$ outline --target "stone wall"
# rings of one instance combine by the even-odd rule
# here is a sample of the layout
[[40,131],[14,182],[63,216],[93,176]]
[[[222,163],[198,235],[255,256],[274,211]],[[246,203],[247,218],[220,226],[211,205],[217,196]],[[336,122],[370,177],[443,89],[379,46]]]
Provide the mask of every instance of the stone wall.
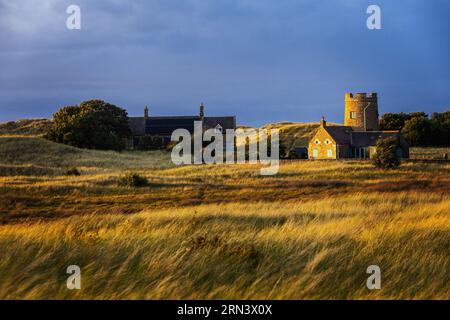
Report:
[[[313,159],[337,159],[336,152],[336,143],[326,131],[323,127],[320,127],[312,139],[310,140],[308,148],[308,158]],[[331,157],[328,156],[328,150],[332,149]],[[317,157],[314,157],[314,149],[317,149]]]

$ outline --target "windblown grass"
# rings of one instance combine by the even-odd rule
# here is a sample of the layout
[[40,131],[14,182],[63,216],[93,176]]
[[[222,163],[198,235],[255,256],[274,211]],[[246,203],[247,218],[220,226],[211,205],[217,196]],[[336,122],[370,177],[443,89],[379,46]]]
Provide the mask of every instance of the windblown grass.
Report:
[[[398,169],[385,171],[374,168],[368,161],[301,161],[283,162],[276,176],[260,176],[258,165],[208,165],[173,167],[168,154],[161,152],[105,152],[72,148],[33,137],[3,136],[0,140],[0,248],[0,299],[116,298],[189,299],[219,298],[252,299],[382,299],[450,299],[449,257],[450,239],[450,164],[405,162]],[[71,291],[66,288],[66,267],[73,264],[80,265],[82,273],[82,289]],[[118,178],[130,170],[151,181],[148,186],[133,188],[118,186]],[[367,267],[374,264],[380,266],[382,273],[382,289],[371,291],[366,288]],[[80,168],[81,176],[65,176],[68,166]]]
[[[134,215],[113,214],[76,217],[50,222],[24,223],[0,227],[0,298],[64,298],[92,298],[111,299],[121,298],[179,299],[229,298],[252,299],[354,299],[377,298],[400,299],[446,299],[450,298],[449,267],[449,220],[450,201],[443,196],[430,196],[413,193],[373,195],[359,193],[340,197],[285,204],[284,202],[214,205],[201,205],[196,207],[149,211]],[[72,264],[80,265],[82,272],[82,290],[70,291],[65,286],[65,269]],[[382,290],[369,291],[366,287],[366,268],[374,263],[382,269]]]

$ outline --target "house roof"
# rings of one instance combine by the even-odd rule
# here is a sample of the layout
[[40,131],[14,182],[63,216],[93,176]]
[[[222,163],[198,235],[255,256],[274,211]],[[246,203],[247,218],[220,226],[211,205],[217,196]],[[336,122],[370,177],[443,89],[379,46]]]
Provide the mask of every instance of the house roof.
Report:
[[152,135],[166,135],[170,136],[175,129],[185,129],[192,133],[194,132],[194,121],[201,121],[201,117],[197,116],[175,116],[173,117],[150,117],[146,120],[145,127],[145,133]]
[[350,134],[353,130],[350,126],[326,126],[322,128],[324,128],[334,140],[335,140],[336,144],[349,144],[351,143]]
[[[146,119],[143,117],[129,117],[129,124],[132,131],[133,135],[137,136],[146,134],[155,135],[170,136],[175,129],[185,129],[192,133],[194,132],[194,121],[202,121],[201,116],[163,116],[153,117],[153,116]],[[221,117],[203,117],[203,125],[208,128],[214,128],[220,125],[224,130],[229,129],[235,129],[236,125],[236,120],[235,116],[225,116]]]
[[326,126],[322,128],[324,128],[335,141],[337,145],[338,144],[345,145],[349,145],[355,147],[360,147],[375,146],[379,138],[394,137],[399,137],[400,133],[397,131],[353,131],[350,126]]
[[351,132],[351,145],[355,147],[375,146],[377,142],[380,138],[394,137],[398,137],[399,136],[399,132],[395,131],[372,131],[358,132],[354,131],[356,132]]
[[233,116],[226,116],[222,117],[204,117],[204,126],[208,128],[214,128],[218,125],[219,125],[224,129],[222,130],[231,129],[235,129],[236,125],[236,118]]

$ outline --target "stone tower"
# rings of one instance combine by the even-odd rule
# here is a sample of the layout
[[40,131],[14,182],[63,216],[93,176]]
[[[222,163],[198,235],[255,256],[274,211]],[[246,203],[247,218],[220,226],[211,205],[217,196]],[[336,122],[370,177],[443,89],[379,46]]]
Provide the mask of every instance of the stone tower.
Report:
[[351,93],[345,93],[345,111],[344,126],[350,126],[356,131],[378,131],[379,129],[378,119],[379,115],[378,112],[377,93],[370,93],[366,95],[366,93],[357,93],[354,95]]

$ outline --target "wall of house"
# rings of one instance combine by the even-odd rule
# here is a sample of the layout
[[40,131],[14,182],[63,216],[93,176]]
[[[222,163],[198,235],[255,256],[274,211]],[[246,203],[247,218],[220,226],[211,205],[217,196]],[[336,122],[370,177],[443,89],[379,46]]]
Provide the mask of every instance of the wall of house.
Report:
[[347,145],[337,145],[336,150],[337,148],[337,159],[351,158],[352,155],[351,150],[352,152],[351,148]]
[[[310,141],[308,148],[308,158],[313,159],[337,159],[336,150],[337,150],[335,141],[332,138],[323,128],[319,128],[319,129],[312,139]],[[317,155],[318,156],[314,157],[314,149],[317,149]],[[331,158],[329,155],[328,150],[331,150]],[[316,141],[320,142],[317,145]]]

